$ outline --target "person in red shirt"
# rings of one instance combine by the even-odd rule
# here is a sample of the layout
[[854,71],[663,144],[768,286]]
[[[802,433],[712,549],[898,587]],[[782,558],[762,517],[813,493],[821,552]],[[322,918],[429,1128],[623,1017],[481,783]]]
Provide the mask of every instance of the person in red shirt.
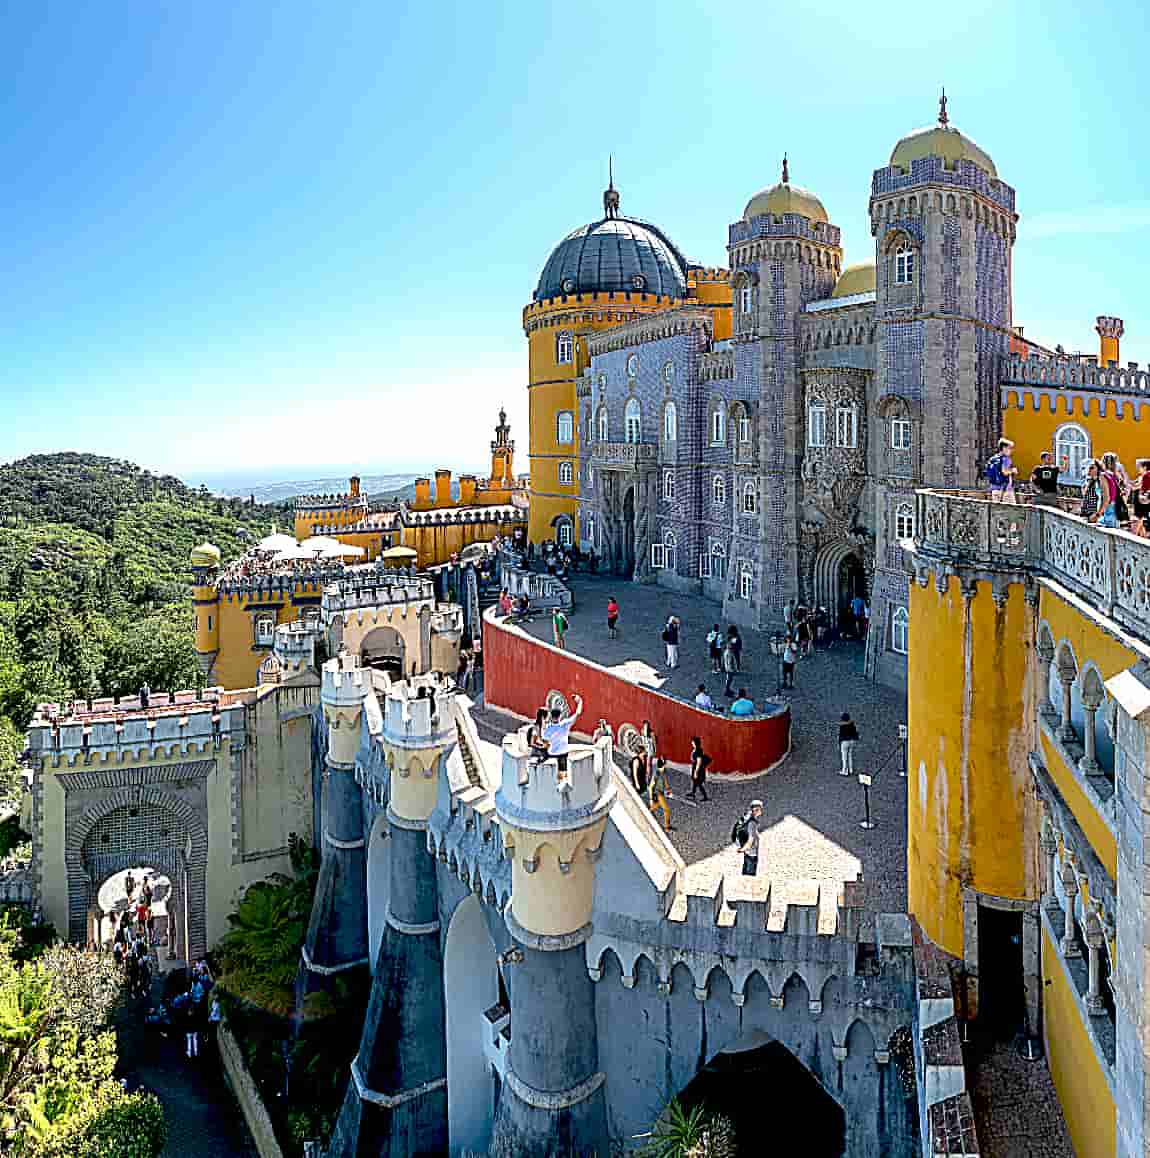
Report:
[[607,625],[610,639],[614,639],[618,638],[618,631],[617,626],[619,615],[619,606],[614,596],[610,596],[608,601],[607,608]]

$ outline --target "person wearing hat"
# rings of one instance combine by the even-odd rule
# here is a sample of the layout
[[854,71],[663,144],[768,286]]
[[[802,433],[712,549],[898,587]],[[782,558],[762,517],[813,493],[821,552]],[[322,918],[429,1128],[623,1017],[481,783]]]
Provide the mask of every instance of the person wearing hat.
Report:
[[737,821],[732,836],[743,856],[742,876],[756,876],[758,867],[759,839],[760,825],[764,808],[762,800],[756,799],[751,801],[750,810]]

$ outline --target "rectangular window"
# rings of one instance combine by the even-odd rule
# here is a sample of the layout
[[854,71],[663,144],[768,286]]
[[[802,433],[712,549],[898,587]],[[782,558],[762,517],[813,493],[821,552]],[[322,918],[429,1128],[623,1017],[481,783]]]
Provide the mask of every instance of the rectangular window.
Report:
[[911,441],[911,424],[909,420],[903,419],[892,419],[891,424],[891,449],[901,451],[910,449]]
[[742,314],[749,314],[752,312],[753,298],[753,289],[749,286],[744,286],[741,290],[741,298],[740,303]]
[[715,409],[712,414],[711,440],[712,444],[725,444],[726,440],[725,425],[725,415],[723,410],[719,409]]
[[739,418],[739,441],[744,444],[749,443],[751,439],[751,423],[749,418]]
[[711,557],[709,551],[705,551],[700,554],[699,563],[699,573],[701,578],[711,578]]
[[570,411],[560,411],[557,417],[557,441],[561,444],[569,444],[573,442],[574,438],[574,414]]
[[257,643],[261,645],[266,645],[274,642],[275,621],[267,618],[259,618],[256,624],[256,633]]
[[836,412],[836,427],[835,438],[836,446],[842,448],[855,448],[857,444],[857,407],[837,407]]
[[744,566],[740,573],[739,582],[739,595],[741,599],[749,601],[752,597],[753,589],[753,571],[748,567]]
[[808,447],[824,447],[826,443],[827,425],[826,408],[821,405],[811,405],[808,411]]
[[661,569],[665,568],[666,562],[666,551],[665,544],[656,542],[651,545],[651,565],[653,569]]

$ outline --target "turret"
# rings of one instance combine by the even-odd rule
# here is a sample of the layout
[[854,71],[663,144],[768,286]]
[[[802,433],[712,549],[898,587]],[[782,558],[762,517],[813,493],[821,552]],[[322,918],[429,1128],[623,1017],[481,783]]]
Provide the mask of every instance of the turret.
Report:
[[190,561],[192,573],[192,595],[195,618],[195,648],[199,666],[206,680],[210,682],[213,668],[220,646],[219,615],[219,596],[216,581],[221,560],[220,550],[213,544],[204,541],[190,552]]
[[502,779],[495,801],[500,828],[512,865],[512,899],[504,917],[517,949],[504,957],[509,962],[515,1023],[490,1153],[499,1156],[544,1153],[568,1156],[609,1152],[602,1073],[599,1069],[594,992],[586,967],[584,944],[591,934],[596,868],[608,815],[615,798],[610,740],[572,748],[565,771],[553,759],[534,763],[522,733],[504,740]]
[[279,662],[280,679],[290,679],[314,666],[315,645],[323,630],[318,619],[311,621],[299,620],[277,626],[274,639],[273,656]]
[[1117,366],[1119,361],[1120,340],[1124,333],[1124,323],[1122,318],[1107,316],[1098,316],[1096,320],[1096,330],[1100,338],[1100,346],[1099,363],[1101,367]]

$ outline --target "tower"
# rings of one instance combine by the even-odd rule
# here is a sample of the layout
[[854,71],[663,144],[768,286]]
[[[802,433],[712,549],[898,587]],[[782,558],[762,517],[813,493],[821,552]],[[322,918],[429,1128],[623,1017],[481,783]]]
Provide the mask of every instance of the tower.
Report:
[[904,656],[893,652],[895,618],[908,615],[908,586],[897,541],[913,532],[914,490],[921,486],[974,487],[1000,433],[999,367],[1012,336],[1011,267],[1016,218],[1014,190],[1000,179],[989,155],[950,124],[944,92],[936,124],[908,134],[896,144],[887,166],[874,171],[869,209],[876,258],[876,378],[871,414],[876,437],[871,440],[876,545],[867,671],[876,678],[895,683],[905,680]]
[[584,945],[590,936],[596,869],[608,813],[615,799],[610,740],[571,749],[567,770],[559,771],[554,760],[534,763],[518,733],[504,739],[501,785],[494,799],[505,846],[512,861],[512,899],[504,918],[516,947],[504,957],[511,968],[511,1001],[516,1015],[505,1079],[496,1114],[490,1153],[503,1158],[528,1154],[553,1154],[563,1158],[609,1152],[603,1074],[599,1069],[594,989],[588,973]]
[[495,428],[495,438],[491,443],[492,462],[491,466],[490,485],[500,487],[511,487],[514,482],[514,442],[510,440],[510,428],[507,423],[506,412],[501,406],[498,424]]
[[778,620],[785,602],[798,598],[800,565],[800,476],[806,437],[804,389],[799,371],[798,332],[800,314],[808,302],[829,297],[841,268],[840,236],[816,195],[790,182],[789,163],[784,156],[780,181],[752,196],[740,220],[730,226],[728,246],[735,306],[734,327],[736,377],[758,383],[756,456],[764,501],[759,504],[759,561],[730,559],[726,605],[734,616],[749,603],[733,599],[742,569],[753,565],[752,626],[761,627]]
[[205,542],[191,550],[190,560],[192,572],[192,595],[195,618],[195,647],[198,663],[206,682],[211,682],[214,665],[220,648],[219,595],[216,585],[216,579],[221,559],[221,553],[215,545]]
[[1099,316],[1096,320],[1096,330],[1100,338],[1099,364],[1104,367],[1119,364],[1119,344],[1124,332],[1124,321],[1120,318],[1109,316]]
[[634,317],[679,305],[688,295],[687,261],[668,237],[654,225],[620,215],[620,196],[611,178],[603,196],[603,217],[571,232],[549,255],[530,303],[523,310],[523,327],[528,340],[529,382],[530,539],[574,542],[579,535],[577,512],[580,481],[572,468],[570,483],[563,465],[576,466],[581,432],[575,382],[589,364],[586,334],[614,327]]

